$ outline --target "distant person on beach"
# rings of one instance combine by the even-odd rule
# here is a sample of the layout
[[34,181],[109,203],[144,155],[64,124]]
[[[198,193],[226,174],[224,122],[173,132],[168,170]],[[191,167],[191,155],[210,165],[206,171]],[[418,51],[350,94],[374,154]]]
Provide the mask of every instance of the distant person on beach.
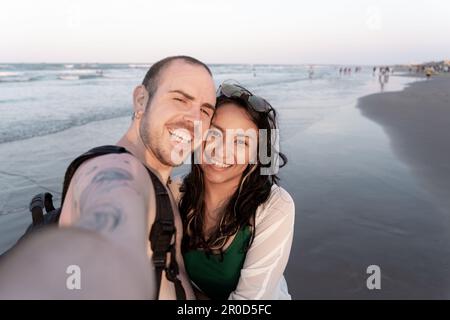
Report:
[[312,79],[314,74],[314,71],[312,66],[310,66],[308,71],[308,75],[309,79]]
[[[121,153],[100,155],[81,164],[74,174],[64,198],[58,227],[47,227],[27,236],[6,254],[0,258],[0,299],[18,298],[43,299],[156,299],[195,298],[185,270],[181,252],[182,224],[175,202],[172,206],[173,212],[170,228],[154,230],[176,245],[155,260],[154,243],[160,243],[161,237],[154,242],[150,232],[155,224],[161,228],[161,221],[155,221],[156,209],[155,198],[161,199],[173,167],[180,165],[183,159],[173,159],[173,150],[181,146],[191,151],[201,143],[193,140],[195,122],[201,123],[202,135],[208,130],[215,108],[215,87],[211,72],[205,64],[191,57],[179,56],[164,59],[154,64],[147,73],[142,83],[133,90],[133,120],[128,130],[115,146],[102,147],[102,151],[113,149]],[[69,290],[66,270],[73,270],[79,267],[82,277],[82,290]],[[170,205],[163,210],[167,217]],[[166,265],[160,262],[170,257]],[[171,199],[165,196],[165,205]],[[158,185],[158,195],[153,189]]]
[[383,80],[385,84],[388,83],[390,74],[390,69],[387,65],[383,70]]
[[[270,170],[264,173],[260,170],[268,169],[258,154],[258,150],[272,150],[272,165],[281,159],[283,167],[287,160],[285,156],[272,148],[271,142],[277,131],[276,111],[266,100],[253,94],[242,86],[224,83],[219,87],[216,111],[211,123],[211,135],[203,146],[204,161],[199,164],[192,164],[190,173],[181,181],[173,181],[176,189],[181,185],[180,203],[179,207],[184,226],[183,253],[186,269],[195,289],[198,298],[221,299],[291,299],[283,275],[290,253],[294,229],[295,206],[291,197],[278,183],[279,179],[275,171]],[[263,129],[269,139],[264,139],[256,133]],[[211,156],[206,153],[209,149]],[[222,149],[223,144],[227,150]]]
[[387,82],[386,75],[386,68],[384,67],[380,67],[379,70],[378,79],[380,86],[380,91],[384,91],[384,86]]

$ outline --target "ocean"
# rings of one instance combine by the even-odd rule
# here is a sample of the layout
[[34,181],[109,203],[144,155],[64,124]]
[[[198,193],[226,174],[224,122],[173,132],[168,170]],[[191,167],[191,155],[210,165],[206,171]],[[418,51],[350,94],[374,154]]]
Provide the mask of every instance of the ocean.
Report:
[[[68,63],[64,64],[0,64],[0,143],[9,142],[54,133],[91,122],[127,116],[132,112],[131,97],[133,88],[141,82],[150,65],[146,64],[83,64]],[[310,78],[311,67],[306,65],[224,65],[218,64],[210,66],[217,85],[226,80],[234,80],[265,98],[280,112],[280,122],[284,129],[286,138],[320,120],[339,108],[349,105],[359,96],[379,90],[378,76],[372,76],[371,67],[366,67],[356,74],[352,66],[352,74],[339,75],[339,66],[315,65],[312,69],[314,73]],[[390,84],[389,89],[395,90],[400,88],[400,84]]]

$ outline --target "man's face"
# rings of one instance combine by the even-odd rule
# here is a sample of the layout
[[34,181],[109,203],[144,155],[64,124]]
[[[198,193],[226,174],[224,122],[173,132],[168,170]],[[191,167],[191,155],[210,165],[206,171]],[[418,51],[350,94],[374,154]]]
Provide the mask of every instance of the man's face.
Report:
[[[194,65],[181,61],[174,61],[160,73],[158,88],[155,93],[143,116],[139,130],[145,147],[164,165],[171,166],[179,166],[191,152],[200,145],[203,135],[209,128],[214,109],[216,99],[213,79],[206,69],[198,65]],[[194,141],[194,122],[201,123],[201,131]],[[180,159],[178,150],[187,150]]]

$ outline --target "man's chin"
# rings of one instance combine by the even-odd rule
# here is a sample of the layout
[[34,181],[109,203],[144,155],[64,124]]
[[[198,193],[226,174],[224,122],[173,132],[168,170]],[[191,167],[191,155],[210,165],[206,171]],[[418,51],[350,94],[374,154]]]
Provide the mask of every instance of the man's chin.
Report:
[[180,166],[185,163],[185,161],[189,158],[192,153],[191,148],[187,147],[183,149],[172,149],[169,156],[167,160],[172,165],[170,166],[176,167]]

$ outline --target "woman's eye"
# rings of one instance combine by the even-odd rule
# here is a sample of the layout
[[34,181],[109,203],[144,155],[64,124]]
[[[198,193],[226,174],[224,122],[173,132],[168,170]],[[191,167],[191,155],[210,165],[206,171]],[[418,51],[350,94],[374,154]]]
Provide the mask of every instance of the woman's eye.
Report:
[[239,139],[235,141],[236,144],[241,145],[247,145],[246,141],[244,140],[239,140]]
[[212,130],[208,132],[208,139],[221,137],[221,133],[214,130]]

